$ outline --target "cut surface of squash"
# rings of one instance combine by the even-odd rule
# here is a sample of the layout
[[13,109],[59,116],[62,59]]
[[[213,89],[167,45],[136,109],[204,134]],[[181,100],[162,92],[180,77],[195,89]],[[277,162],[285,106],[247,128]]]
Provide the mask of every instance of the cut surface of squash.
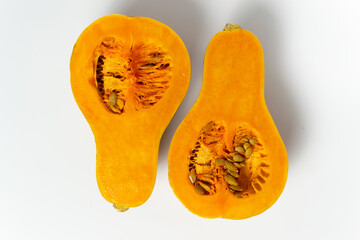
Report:
[[169,155],[169,178],[170,184],[175,194],[190,211],[202,217],[213,218],[244,219],[261,213],[273,205],[283,191],[287,177],[288,166],[286,150],[281,138],[266,106],[264,95],[264,60],[261,45],[257,38],[250,32],[242,29],[238,26],[229,24],[212,38],[205,53],[202,88],[198,99],[176,131],[170,146]]
[[135,207],[144,203],[150,197],[155,181],[159,144],[162,134],[185,96],[190,82],[190,59],[185,46],[177,34],[167,26],[153,19],[142,17],[129,17],[115,14],[103,17],[95,21],[84,30],[78,39],[73,50],[70,63],[71,83],[73,94],[78,105],[89,124],[94,134],[96,145],[96,173],[98,186],[103,197],[108,201],[119,211],[125,211],[130,207]]

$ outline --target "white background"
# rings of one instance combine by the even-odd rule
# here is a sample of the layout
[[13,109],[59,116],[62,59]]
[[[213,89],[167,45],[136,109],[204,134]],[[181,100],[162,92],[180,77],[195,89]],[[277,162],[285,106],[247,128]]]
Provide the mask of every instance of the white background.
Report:
[[[359,110],[360,96],[360,18],[358,1],[317,1],[311,0],[295,1],[225,0],[219,1],[201,0],[153,1],[149,0],[55,1],[1,1],[0,8],[0,74],[1,78],[0,97],[0,239],[220,239],[359,239],[360,213],[360,160],[359,156],[360,116]],[[95,174],[95,145],[92,132],[72,97],[69,75],[69,62],[73,45],[84,28],[99,17],[112,13],[153,18],[165,23],[178,33],[187,46],[192,62],[192,77],[187,96],[163,136],[160,147],[157,181],[153,192],[146,204],[122,214],[117,212],[103,199],[98,191]],[[202,63],[206,47],[212,36],[223,28],[227,22],[235,23],[257,35],[263,46],[265,57],[265,91],[267,104],[287,148],[289,160],[289,170],[286,188],[276,204],[261,215],[246,220],[204,219],[190,213],[175,197],[169,185],[167,175],[167,156],[169,144],[176,129],[197,98],[201,87]]]

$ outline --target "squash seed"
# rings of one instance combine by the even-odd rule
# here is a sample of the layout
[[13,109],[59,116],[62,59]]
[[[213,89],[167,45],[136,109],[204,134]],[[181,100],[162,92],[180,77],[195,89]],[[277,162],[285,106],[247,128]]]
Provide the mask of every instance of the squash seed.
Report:
[[233,164],[234,160],[231,158],[227,158],[226,160],[232,162]]
[[257,143],[256,139],[251,138],[249,141],[249,142],[251,145],[255,145]]
[[230,185],[238,186],[238,183],[234,177],[230,175],[226,175],[224,178],[226,182]]
[[123,100],[119,98],[118,100],[117,98],[117,108],[121,110],[124,108],[124,101]]
[[251,156],[253,152],[253,148],[252,147],[248,147],[250,148],[246,149],[245,156],[246,158],[250,158],[250,156]]
[[218,166],[224,166],[225,164],[225,159],[223,158],[218,158],[215,160],[215,164]]
[[215,179],[211,178],[204,177],[200,175],[200,176],[197,177],[197,181],[201,181],[207,184],[213,185],[214,184],[215,184],[214,180]]
[[144,70],[148,69],[153,65],[144,65],[139,68],[139,69]]
[[158,61],[162,60],[162,57],[154,57],[149,59],[151,61]]
[[228,173],[234,177],[237,178],[239,177],[238,173],[234,171],[232,171],[228,169]]
[[239,169],[244,166],[246,165],[243,163],[238,163],[234,162],[233,164],[235,164],[233,165]]
[[227,168],[233,171],[237,171],[236,172],[239,170],[235,167],[235,165],[229,161],[225,160],[225,164]]
[[109,96],[109,102],[112,106],[116,107],[117,103],[117,94],[115,92],[111,92]]
[[198,183],[205,191],[210,192],[211,190],[210,186],[208,186],[208,185],[204,183],[199,181]]
[[195,169],[194,168],[192,169],[191,170],[189,174],[189,176],[191,183],[195,184],[193,183],[195,183],[197,178],[196,175]]
[[251,146],[250,143],[246,142],[248,143],[244,143],[243,145],[243,149],[244,147],[245,151]]
[[213,178],[214,176],[214,175],[210,173],[205,173],[207,174],[202,174],[203,177],[208,178]]
[[240,141],[243,143],[245,143],[249,141],[248,138],[244,137],[243,139],[242,137]]
[[243,191],[243,189],[239,186],[229,185],[229,188],[233,189],[231,190],[239,191]]
[[234,162],[243,162],[245,159],[242,155],[238,154],[234,155],[233,158]]
[[235,151],[241,154],[244,154],[245,153],[245,149],[241,146],[236,146],[235,149]]
[[203,132],[205,132],[209,131],[212,127],[214,123],[212,121],[208,123],[203,130]]
[[236,152],[232,152],[228,154],[231,156],[232,157],[238,153]]
[[197,182],[196,184],[195,182],[195,189],[198,194],[203,195],[205,192],[204,188]]

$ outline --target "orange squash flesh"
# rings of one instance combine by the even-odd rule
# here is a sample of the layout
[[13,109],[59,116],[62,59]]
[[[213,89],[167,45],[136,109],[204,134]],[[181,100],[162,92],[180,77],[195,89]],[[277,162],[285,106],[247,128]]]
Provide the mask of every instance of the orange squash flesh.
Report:
[[[229,25],[223,31],[216,34],[209,43],[204,59],[203,82],[200,94],[196,102],[176,131],[170,146],[169,155],[169,178],[170,184],[175,194],[184,205],[192,212],[204,218],[213,218],[244,219],[261,213],[273,205],[280,195],[286,183],[288,167],[286,149],[268,110],[264,98],[264,59],[260,42],[252,33],[234,25]],[[220,167],[214,162],[219,158],[231,160],[230,154],[245,136],[256,139],[257,143],[252,148],[254,153],[239,166],[236,181],[240,191],[233,191],[224,176],[229,175],[228,164]],[[197,191],[195,184],[189,179],[192,167],[198,183],[210,189],[200,188],[201,195]]]
[[75,44],[71,58],[70,66],[72,91],[78,105],[89,124],[95,137],[97,155],[96,168],[96,173],[99,189],[103,197],[121,211],[143,204],[150,197],[155,182],[159,144],[162,134],[185,96],[190,80],[190,59],[185,46],[177,34],[165,25],[155,20],[143,17],[130,17],[119,15],[108,15],[97,20],[84,30]]

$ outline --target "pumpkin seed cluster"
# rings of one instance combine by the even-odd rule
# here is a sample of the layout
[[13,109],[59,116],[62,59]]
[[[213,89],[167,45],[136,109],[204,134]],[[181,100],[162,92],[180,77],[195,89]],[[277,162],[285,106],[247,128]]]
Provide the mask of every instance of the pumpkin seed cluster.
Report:
[[226,146],[224,138],[225,134],[225,128],[221,122],[212,121],[205,125],[201,132],[197,142],[191,151],[189,159],[189,178],[197,193],[201,195],[211,195],[216,193],[216,186],[225,184],[225,188],[239,198],[249,197],[252,194],[261,191],[262,187],[269,175],[267,168],[270,167],[267,160],[267,154],[257,134],[250,130],[249,126],[240,126],[236,131],[232,145],[231,150]]
[[241,139],[241,144],[235,146],[235,151],[231,152],[226,158],[217,158],[214,163],[219,167],[221,167],[225,182],[227,183],[230,191],[235,194],[236,197],[242,197],[243,195],[242,193],[244,189],[239,185],[239,180],[241,168],[246,166],[246,161],[252,156],[254,147],[258,141],[253,138],[249,139],[245,137]]

